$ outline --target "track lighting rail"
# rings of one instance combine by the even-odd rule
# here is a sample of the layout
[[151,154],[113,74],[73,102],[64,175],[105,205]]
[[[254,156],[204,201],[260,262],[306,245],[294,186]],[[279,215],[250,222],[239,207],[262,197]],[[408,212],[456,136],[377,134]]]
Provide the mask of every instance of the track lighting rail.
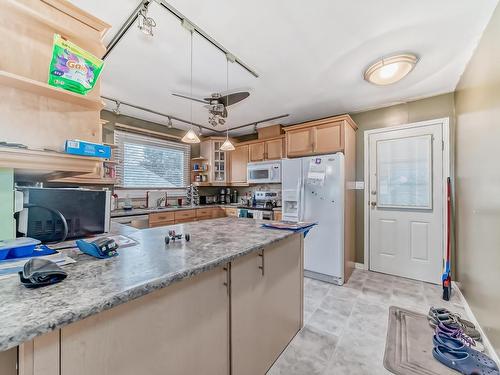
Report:
[[[102,98],[119,104],[121,106],[125,105],[134,108],[157,115],[164,117],[170,120],[175,120],[189,125],[192,123],[188,120],[185,120],[181,118],[171,115],[160,112],[144,107],[129,103],[113,98],[102,96]],[[234,130],[239,129],[250,126],[256,126],[257,124],[266,122],[282,118],[289,116],[289,114],[285,114],[276,116],[251,122],[246,124],[234,127],[229,129],[229,133]],[[193,122],[192,126],[207,130],[214,133],[223,134],[227,131],[223,130],[219,130],[212,128]],[[112,112],[112,109],[105,109]]]

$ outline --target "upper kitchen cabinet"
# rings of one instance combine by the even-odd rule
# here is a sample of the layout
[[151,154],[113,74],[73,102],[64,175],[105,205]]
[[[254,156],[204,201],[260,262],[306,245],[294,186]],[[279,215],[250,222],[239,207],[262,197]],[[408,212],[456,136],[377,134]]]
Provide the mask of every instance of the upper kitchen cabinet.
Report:
[[250,145],[245,144],[243,145],[236,145],[235,150],[230,153],[231,163],[230,169],[231,171],[231,183],[239,183],[246,184],[247,180],[247,164],[249,161],[249,153]]
[[222,151],[220,149],[226,137],[208,137],[203,140],[200,145],[200,156],[207,160],[208,170],[208,181],[200,184],[200,185],[223,186],[230,182],[229,175],[229,167],[228,152]]
[[257,143],[253,143],[249,145],[250,155],[250,161],[253,162],[261,161],[265,160],[265,143],[263,142],[259,142]]
[[249,161],[252,162],[256,162],[268,160],[274,160],[283,158],[284,152],[284,136],[279,136],[270,139],[264,140],[253,141],[248,143],[250,152]]
[[[4,148],[0,149],[0,166],[8,165],[19,173],[35,172],[52,174],[63,172],[61,176],[96,172],[101,166],[98,160],[63,154],[65,139],[80,139],[93,142],[101,142],[100,110],[103,108],[98,81],[95,86],[87,95],[81,95],[48,85],[48,74],[53,48],[54,35],[58,34],[97,56],[102,57],[106,50],[102,38],[111,26],[64,0],[47,0],[39,1],[11,0],[0,2],[0,31],[4,37],[0,39],[0,50],[7,51],[0,61],[0,123],[7,124],[0,129],[0,139],[5,142],[25,145],[24,149],[19,149],[14,158],[12,149]],[[15,159],[15,163],[11,163],[11,158]]]
[[282,159],[284,155],[284,137],[278,137],[280,138],[265,141],[265,159],[267,160],[271,160]]
[[357,126],[349,115],[342,115],[289,126],[284,128],[286,135],[286,153],[287,157],[298,157],[333,153],[340,152],[345,150],[346,138],[347,134],[346,127],[348,127],[354,131],[357,130]]

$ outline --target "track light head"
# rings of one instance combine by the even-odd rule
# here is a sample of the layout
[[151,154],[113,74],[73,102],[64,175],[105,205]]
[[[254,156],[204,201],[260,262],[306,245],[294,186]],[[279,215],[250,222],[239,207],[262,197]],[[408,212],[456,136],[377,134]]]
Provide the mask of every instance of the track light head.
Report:
[[148,17],[148,11],[147,7],[143,3],[143,6],[141,10],[139,10],[138,15],[138,27],[145,35],[153,37],[153,28],[156,27],[156,23],[154,19],[150,17]]

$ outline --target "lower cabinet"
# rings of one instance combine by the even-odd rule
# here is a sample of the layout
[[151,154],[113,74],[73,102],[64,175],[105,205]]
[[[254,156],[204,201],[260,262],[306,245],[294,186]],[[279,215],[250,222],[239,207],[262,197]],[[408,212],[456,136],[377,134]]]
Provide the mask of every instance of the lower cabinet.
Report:
[[225,269],[218,268],[185,280],[140,298],[65,327],[61,331],[61,375],[130,375],[145,374],[152,375],[179,374],[185,375],[202,374],[224,375],[229,373],[229,298],[226,284],[227,276]]
[[287,345],[302,327],[303,295],[303,271],[302,248],[303,240],[301,234],[297,234],[266,248],[262,251],[245,256],[234,261],[231,267],[231,274],[232,374],[237,375],[252,375],[265,374]]
[[[295,234],[255,252],[236,259],[229,265],[211,270],[156,291],[152,293],[38,337],[19,346],[19,375],[135,375],[139,374],[156,375],[174,374],[179,375],[264,375],[302,326],[303,318],[303,234]],[[14,375],[15,351],[0,354],[0,374]]]
[[0,352],[0,374],[5,375],[17,375],[18,371],[17,370],[17,350],[18,349],[14,348],[6,351]]

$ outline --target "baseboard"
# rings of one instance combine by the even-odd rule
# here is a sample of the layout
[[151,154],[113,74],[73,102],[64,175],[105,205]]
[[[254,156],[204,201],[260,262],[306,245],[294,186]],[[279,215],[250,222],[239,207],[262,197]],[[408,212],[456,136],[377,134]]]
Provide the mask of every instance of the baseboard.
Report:
[[364,263],[360,263],[356,262],[355,265],[355,269],[365,270],[365,266]]
[[488,355],[500,366],[500,360],[494,348],[489,340],[487,336],[481,327],[467,301],[461,291],[458,284],[452,280],[452,286],[453,292],[457,293],[464,308],[467,314],[469,319],[475,324],[476,328],[480,333],[482,338],[482,342]]

